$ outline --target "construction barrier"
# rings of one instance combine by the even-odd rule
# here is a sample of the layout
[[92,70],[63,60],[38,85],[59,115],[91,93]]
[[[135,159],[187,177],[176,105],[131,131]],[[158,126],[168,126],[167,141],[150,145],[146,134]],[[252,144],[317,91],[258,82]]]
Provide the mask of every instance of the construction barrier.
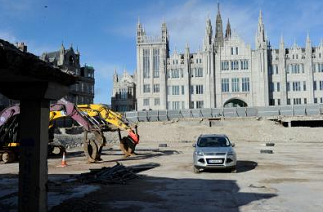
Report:
[[138,111],[125,112],[125,117],[129,120],[135,122],[143,122],[150,121],[148,122],[160,121],[167,121],[175,119],[188,118],[206,118],[229,117],[258,117],[293,116],[308,116],[323,115],[323,104],[312,104],[310,105],[295,105],[279,106],[257,107],[246,107],[224,108],[212,108],[196,109],[174,110],[160,110]]

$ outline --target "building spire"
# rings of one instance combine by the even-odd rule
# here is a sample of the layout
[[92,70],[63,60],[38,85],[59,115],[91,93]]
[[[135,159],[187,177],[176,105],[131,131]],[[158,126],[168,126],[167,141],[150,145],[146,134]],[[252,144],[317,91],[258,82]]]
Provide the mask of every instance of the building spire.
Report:
[[220,12],[220,5],[218,2],[218,11],[216,19],[216,24],[215,41],[215,46],[218,47],[223,46],[223,27],[222,20]]
[[226,30],[225,38],[227,39],[231,37],[231,28],[229,18],[228,19]]
[[260,10],[259,15],[259,22],[263,23],[262,12],[261,8]]
[[306,42],[309,43],[311,42],[309,32],[307,32],[307,37]]
[[258,26],[256,36],[256,40],[255,42],[256,48],[261,48],[265,47],[267,42],[266,41],[265,31],[264,26],[262,15],[262,11],[260,10],[258,22]]

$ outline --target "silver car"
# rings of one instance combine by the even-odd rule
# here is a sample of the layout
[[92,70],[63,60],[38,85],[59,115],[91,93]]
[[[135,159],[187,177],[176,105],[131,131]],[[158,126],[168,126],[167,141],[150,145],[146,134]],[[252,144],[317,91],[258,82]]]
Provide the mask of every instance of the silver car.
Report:
[[235,144],[232,144],[227,136],[222,134],[203,134],[205,135],[200,135],[196,143],[192,145],[195,149],[193,155],[193,160],[194,172],[198,173],[199,172],[205,169],[220,169],[218,168],[230,169],[231,171],[235,171],[237,162],[236,154],[233,148]]

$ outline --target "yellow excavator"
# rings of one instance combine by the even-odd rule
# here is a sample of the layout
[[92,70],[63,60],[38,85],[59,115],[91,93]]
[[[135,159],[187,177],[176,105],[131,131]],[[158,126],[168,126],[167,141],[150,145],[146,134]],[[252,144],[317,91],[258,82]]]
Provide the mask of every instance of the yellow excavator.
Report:
[[[94,162],[100,159],[100,155],[102,148],[105,144],[106,140],[104,136],[103,131],[98,122],[94,119],[81,112],[74,104],[63,99],[54,104],[50,105],[49,124],[49,137],[48,152],[50,155],[55,148],[59,148],[61,154],[65,149],[62,145],[58,145],[52,142],[53,134],[53,121],[62,117],[70,117],[82,126],[87,135],[91,132],[94,136],[83,141],[84,145],[85,154],[87,157],[89,162]],[[19,138],[19,123],[20,105],[14,105],[3,110],[0,114],[0,160],[3,160],[5,163],[12,162],[19,156],[19,145],[20,147]]]
[[[106,142],[104,131],[110,130],[108,126],[110,123],[118,128],[120,143],[120,147],[126,158],[134,153],[135,147],[139,142],[139,136],[137,132],[137,125],[132,126],[127,120],[125,120],[121,114],[111,111],[107,106],[99,104],[79,105],[77,108],[74,104],[62,99],[55,104],[51,105],[49,117],[49,141],[48,150],[49,154],[52,153],[55,148],[59,148],[60,152],[66,151],[62,145],[58,145],[51,142],[54,137],[53,130],[54,121],[63,117],[70,117],[84,128],[84,137],[83,142],[84,152],[89,162],[95,162],[101,160],[101,154],[103,146],[105,146]],[[5,162],[13,162],[18,155],[19,139],[19,118],[20,108],[18,104],[4,109],[0,114],[0,162],[1,158]],[[128,136],[121,138],[121,134],[120,130],[125,130],[128,132]]]
[[[80,110],[87,115],[94,118],[103,124],[105,127],[109,127],[109,124],[115,126],[116,128],[117,126],[120,143],[120,148],[123,152],[126,158],[134,154],[135,148],[136,146],[139,142],[139,138],[137,125],[133,124],[132,124],[125,119],[120,113],[117,113],[109,109],[106,105],[100,104],[85,104],[83,105],[77,105],[78,109]],[[124,137],[121,137],[121,133],[120,130],[124,130],[128,132],[128,135]]]

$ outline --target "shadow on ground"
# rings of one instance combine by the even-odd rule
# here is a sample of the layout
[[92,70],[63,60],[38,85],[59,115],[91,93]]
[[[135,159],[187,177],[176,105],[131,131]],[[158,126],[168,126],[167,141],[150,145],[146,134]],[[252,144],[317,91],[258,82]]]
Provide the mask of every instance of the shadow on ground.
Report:
[[[236,173],[241,173],[250,171],[254,169],[258,166],[258,163],[254,161],[240,160],[237,161],[236,169]],[[219,173],[227,173],[232,171],[229,169],[209,169],[207,170],[202,171],[205,172],[209,172],[214,173],[212,172]]]
[[[86,183],[75,180],[79,175],[63,174],[65,175],[49,174],[48,193],[48,205],[52,205],[50,212],[72,211],[85,212],[96,212],[113,211],[118,212],[135,211],[193,211],[216,211],[239,212],[239,207],[250,204],[255,201],[261,201],[261,205],[265,204],[267,200],[278,195],[260,190],[255,193],[249,192],[241,192],[239,187],[235,180],[214,180],[206,179],[157,177],[141,175],[136,179],[130,180],[125,184],[110,184]],[[18,186],[17,175],[8,175],[4,174],[0,176],[0,212],[15,211],[17,208],[17,188]],[[80,197],[75,198],[77,192],[89,190]],[[158,167],[158,164],[143,164],[142,168],[148,165],[152,168]],[[243,167],[247,167],[250,161],[242,162]]]
[[[157,157],[163,156],[167,156],[175,154],[179,154],[181,153],[175,150],[169,150],[149,149],[140,149],[135,152],[139,152],[141,153],[137,153],[133,156],[127,157],[122,157],[125,155],[120,151],[122,150],[110,149],[104,149],[101,154],[103,156],[110,156],[108,155],[115,156],[120,156],[120,158],[111,160],[106,160],[100,161],[100,163],[109,162],[114,162],[130,160],[139,160]],[[67,157],[74,157],[72,158],[79,157],[85,157],[85,155],[83,151],[78,151],[74,152],[69,152],[67,153]]]

